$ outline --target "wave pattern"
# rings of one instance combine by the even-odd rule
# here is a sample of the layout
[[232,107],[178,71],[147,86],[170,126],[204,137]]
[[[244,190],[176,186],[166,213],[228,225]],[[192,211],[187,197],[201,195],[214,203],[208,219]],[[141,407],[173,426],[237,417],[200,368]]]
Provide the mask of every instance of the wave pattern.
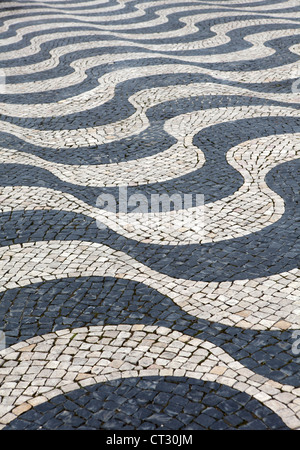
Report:
[[300,429],[300,389],[299,159],[300,149],[299,88],[300,5],[296,0],[253,0],[207,1],[137,0],[39,1],[1,2],[0,15],[0,331],[0,429],[176,429]]

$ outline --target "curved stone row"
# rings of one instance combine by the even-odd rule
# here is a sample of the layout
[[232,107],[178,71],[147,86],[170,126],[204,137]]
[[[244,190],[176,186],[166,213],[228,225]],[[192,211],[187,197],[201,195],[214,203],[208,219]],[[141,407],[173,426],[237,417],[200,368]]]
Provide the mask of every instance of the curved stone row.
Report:
[[[116,276],[87,276],[51,279],[45,273],[40,276],[48,280],[25,285],[21,282],[22,287],[14,288],[4,291],[0,294],[1,326],[6,335],[6,344],[9,346],[26,339],[56,331],[84,326],[113,325],[146,325],[163,326],[212,343],[227,351],[230,356],[258,374],[266,376],[274,381],[299,386],[299,380],[297,374],[298,366],[294,363],[292,343],[294,333],[288,321],[281,318],[293,308],[297,307],[297,295],[293,302],[288,286],[289,282],[297,280],[298,272],[287,274],[278,281],[270,279],[264,280],[267,284],[273,281],[271,291],[277,304],[257,295],[263,286],[263,281],[254,285],[249,282],[242,286],[236,284],[229,288],[223,283],[209,293],[206,286],[192,286],[198,289],[197,294],[188,300],[183,288],[179,290],[180,283],[175,280],[160,281],[158,275],[149,277],[142,282],[133,281],[142,278],[137,275],[124,276],[115,271]],[[240,303],[232,298],[233,291],[242,293],[243,288],[248,291],[248,306],[244,298]],[[212,320],[218,318],[208,314],[209,309],[216,308],[219,303],[219,317],[223,313],[223,319],[219,323]],[[276,309],[283,299],[284,294],[287,298],[285,308]],[[273,326],[271,314],[267,315],[273,308],[273,319],[278,320]],[[114,274],[113,270],[108,269],[104,274]],[[295,309],[293,326],[297,325]],[[293,314],[289,314],[287,318],[293,322]],[[231,326],[229,318],[232,322],[235,326]],[[99,269],[95,273],[102,273]]]
[[[3,430],[36,430],[40,429],[57,430],[115,430],[158,430],[162,433],[166,430],[228,430],[234,428],[240,430],[285,430],[289,429],[278,415],[248,394],[215,382],[204,381],[183,377],[160,377],[148,376],[111,380],[90,386],[84,386],[80,389],[59,395],[46,402],[28,409],[22,405],[19,409],[25,411],[5,426]],[[182,437],[177,439],[179,445],[187,440]]]
[[[160,53],[190,56],[199,56],[197,62],[204,62],[208,61],[217,62],[222,54],[227,53],[229,62],[242,59],[246,50],[249,60],[259,51],[263,57],[273,53],[265,45],[268,41],[296,34],[300,26],[296,23],[291,24],[288,20],[274,18],[266,19],[260,17],[255,19],[248,15],[240,17],[244,20],[238,21],[239,17],[228,17],[229,23],[209,26],[211,20],[200,22],[201,30],[201,38],[203,34],[202,28],[209,28],[208,34],[212,35],[205,39],[175,44],[147,43],[152,35],[144,35],[145,43],[135,39],[123,40],[119,43],[114,40],[125,37],[122,33],[108,32],[104,35],[104,31],[92,30],[83,30],[77,29],[63,33],[55,34],[56,39],[51,39],[54,33],[37,35],[37,33],[33,33],[34,37],[30,41],[26,40],[23,46],[14,44],[9,46],[5,46],[6,51],[3,51],[0,60],[7,60],[7,65],[21,65],[20,57],[26,59],[32,55],[34,60],[43,49],[63,46],[65,52],[75,51],[84,47],[76,42],[81,34],[81,41],[87,40],[92,48],[98,44],[99,49],[109,46],[132,46],[132,50],[136,47],[146,50],[159,51]],[[191,29],[184,30],[184,34],[189,34]],[[68,38],[72,43],[67,46]],[[193,38],[198,38],[199,31]],[[193,20],[197,21],[198,15]],[[215,56],[211,57],[212,52]],[[18,47],[10,49],[10,47]]]
[[[1,126],[0,179],[0,429],[300,429],[299,366],[297,347],[300,326],[299,277],[299,89],[299,6],[296,0],[241,0],[202,2],[175,2],[171,0],[63,1],[2,3],[0,13]],[[156,213],[136,211],[137,202],[161,194],[200,194],[204,204],[183,207],[187,222],[183,227],[178,209]],[[115,212],[100,210],[102,194],[117,199]],[[123,214],[119,188],[127,188],[128,212]],[[194,212],[203,214],[191,225]],[[177,228],[170,230],[171,217]]]
[[[218,242],[209,242],[202,244],[162,244],[127,238],[112,230],[116,225],[115,214],[111,222],[112,228],[103,228],[101,223],[87,217],[82,228],[77,229],[74,235],[72,221],[70,221],[66,230],[73,237],[87,239],[98,242],[104,242],[114,249],[119,249],[146,265],[156,270],[172,277],[179,276],[186,279],[208,281],[217,281],[251,279],[273,275],[294,269],[298,266],[298,222],[297,177],[295,178],[299,165],[299,159],[279,165],[279,169],[273,168],[268,174],[266,180],[270,188],[284,198],[286,205],[285,210],[280,219],[263,229],[247,235]],[[7,184],[12,185],[11,175],[20,179],[19,183],[32,185],[32,176],[36,177],[36,170],[29,166],[26,171],[20,173],[20,167],[12,165],[2,165],[6,175],[9,179]],[[285,184],[283,190],[279,187],[282,176]],[[11,168],[16,169],[15,175]],[[279,251],[284,246],[284,252]],[[143,234],[142,227],[139,234]],[[108,219],[105,224],[109,225]]]
[[[140,241],[151,240],[152,242],[161,241],[161,245],[174,244],[215,242],[228,238],[236,238],[262,229],[274,223],[280,219],[284,211],[283,199],[274,192],[270,190],[264,180],[268,171],[282,162],[297,158],[298,154],[292,143],[294,135],[280,135],[252,141],[233,148],[227,155],[227,161],[240,172],[244,179],[244,184],[232,195],[218,201],[188,209],[178,215],[166,212],[156,215],[145,213],[116,213],[90,208],[84,203],[79,207],[67,207],[66,200],[62,192],[49,191],[45,203],[44,192],[27,191],[28,196],[34,195],[29,204],[31,209],[60,209],[59,204],[63,201],[62,209],[86,214],[127,237]],[[138,176],[145,176],[144,168],[149,163],[149,174],[154,165],[150,157],[137,166],[138,174],[132,173],[135,164],[121,165],[95,166],[95,173],[101,176],[102,183],[107,172],[108,179],[113,176],[122,185],[130,183],[138,183]],[[21,189],[12,190],[6,189],[7,194],[1,196],[1,211],[20,209],[28,209],[27,205],[17,200],[21,198]],[[0,153],[0,162],[29,163],[38,166],[39,159],[26,158],[26,154],[13,153],[7,151]],[[168,159],[165,163],[169,172],[175,175],[176,165],[178,161],[178,170],[185,168],[177,153],[173,159],[166,151]],[[95,185],[95,176],[93,172],[93,167],[88,166],[89,176]],[[130,173],[130,178],[124,178],[123,170]],[[5,219],[5,227],[11,227],[11,222]],[[158,158],[158,166],[164,162],[162,158]],[[243,212],[243,216],[237,215],[236,211]],[[160,171],[160,177],[163,178],[164,171]],[[169,239],[172,228],[172,241]],[[179,226],[174,222],[180,220]],[[261,151],[261,147],[269,150]],[[274,149],[270,155],[270,147]],[[143,235],[139,234],[143,227]],[[150,177],[146,182],[152,182]],[[48,167],[40,164],[40,167]],[[165,222],[166,228],[162,227]]]
[[[252,280],[243,280],[225,281],[209,283],[205,281],[187,281],[181,278],[179,273],[176,277],[169,277],[142,264],[119,250],[114,250],[106,245],[84,241],[71,240],[68,230],[64,229],[70,222],[70,217],[66,213],[64,221],[58,213],[50,218],[46,237],[58,237],[54,240],[25,242],[1,248],[1,269],[4,273],[0,289],[4,291],[8,289],[20,288],[29,284],[66,277],[93,276],[111,276],[143,282],[169,297],[185,311],[197,317],[220,323],[261,330],[272,329],[299,329],[299,309],[297,280],[299,276],[299,269],[294,268],[288,272],[284,272],[268,277],[257,277]],[[52,224],[60,220],[62,231],[60,235],[56,231],[53,236]],[[74,218],[80,228],[86,225],[78,215]],[[61,235],[66,240],[58,240]]]
[[[1,351],[2,361],[0,372],[2,379],[0,395],[5,395],[1,405],[0,425],[2,428],[21,414],[56,397],[78,389],[82,387],[120,378],[159,376],[191,377],[199,380],[216,382],[252,396],[280,417],[289,428],[299,428],[299,389],[270,380],[263,376],[259,376],[231,358],[228,354],[218,347],[206,342],[163,327],[136,325],[131,326],[119,325],[120,326],[88,327],[59,331],[27,340]],[[11,360],[18,364],[11,366]]]

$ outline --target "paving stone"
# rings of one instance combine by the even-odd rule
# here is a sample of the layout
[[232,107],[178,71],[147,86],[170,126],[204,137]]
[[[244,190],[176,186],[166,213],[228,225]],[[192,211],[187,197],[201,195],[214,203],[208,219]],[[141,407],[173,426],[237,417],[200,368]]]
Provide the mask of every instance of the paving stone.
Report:
[[[300,383],[297,344],[299,328],[299,54],[299,6],[294,0],[234,1],[227,7],[189,2],[182,6],[171,0],[156,2],[141,2],[137,10],[134,2],[72,3],[55,7],[55,22],[52,7],[9,2],[0,8],[0,119],[1,125],[0,180],[0,429],[187,429],[300,429],[299,391]],[[112,211],[104,206],[113,199]]]

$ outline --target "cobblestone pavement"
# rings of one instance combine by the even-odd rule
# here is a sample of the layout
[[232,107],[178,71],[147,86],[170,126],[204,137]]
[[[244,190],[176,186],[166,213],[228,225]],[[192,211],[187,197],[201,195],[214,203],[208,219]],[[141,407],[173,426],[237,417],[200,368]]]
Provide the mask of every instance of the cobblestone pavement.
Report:
[[1,430],[32,429],[184,430],[205,429],[300,429],[299,161],[300,145],[300,5],[298,0],[45,0],[0,2],[0,326],[0,426]]

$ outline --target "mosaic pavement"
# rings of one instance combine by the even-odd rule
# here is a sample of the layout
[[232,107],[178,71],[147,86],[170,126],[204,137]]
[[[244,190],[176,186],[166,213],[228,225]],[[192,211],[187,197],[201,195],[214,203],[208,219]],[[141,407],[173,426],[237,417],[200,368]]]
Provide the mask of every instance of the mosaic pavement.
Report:
[[[299,163],[300,143],[300,5],[298,0],[112,0],[20,1],[0,2],[0,206],[0,324],[2,343],[0,350],[0,426],[1,430],[32,429],[180,430],[213,429],[300,429]],[[155,211],[151,200],[162,196],[193,201]],[[108,200],[115,199],[115,209],[106,208]],[[194,204],[196,193],[203,203]]]

